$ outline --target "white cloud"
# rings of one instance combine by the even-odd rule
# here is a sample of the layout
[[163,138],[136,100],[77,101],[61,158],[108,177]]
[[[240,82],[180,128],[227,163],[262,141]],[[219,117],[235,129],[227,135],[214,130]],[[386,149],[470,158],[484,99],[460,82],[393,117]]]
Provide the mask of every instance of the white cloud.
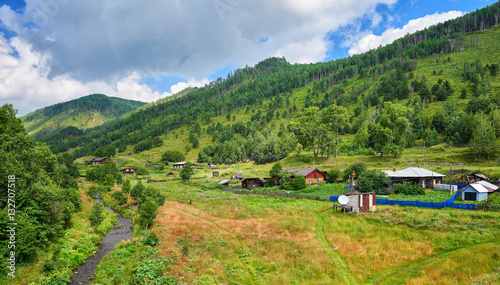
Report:
[[413,33],[419,30],[423,30],[424,28],[462,16],[464,13],[460,11],[452,11],[444,13],[437,13],[409,21],[406,25],[401,28],[391,28],[385,31],[379,36],[372,34],[367,34],[361,37],[357,42],[351,43],[349,53],[350,55],[359,54],[376,48],[379,46],[383,46],[391,43],[395,40],[404,36],[409,33]]
[[[52,56],[46,63],[51,66],[51,75],[70,74],[83,81],[100,80],[110,81],[117,76],[121,77],[135,71],[142,74],[161,65],[161,72],[199,80],[206,78],[215,70],[231,64],[238,66],[252,65],[265,58],[278,54],[285,56],[290,62],[316,62],[324,59],[328,50],[327,34],[371,12],[379,4],[392,5],[397,0],[313,0],[309,1],[289,0],[265,1],[221,0],[199,1],[192,0],[174,1],[157,0],[139,1],[90,0],[86,1],[51,0],[28,0],[24,14],[16,14],[4,7],[5,13],[0,13],[0,18],[10,29],[18,31],[28,23],[34,22],[37,28],[21,32],[37,51],[49,52]],[[267,42],[261,43],[262,38],[269,38]]]
[[[92,93],[103,93],[110,96],[149,102],[154,101],[161,97],[170,96],[167,92],[161,93],[152,91],[148,86],[140,84],[142,77],[136,71],[125,77],[117,79],[116,84],[112,85],[103,81],[92,81],[84,83],[73,78],[67,74],[49,77],[50,68],[47,64],[50,58],[48,55],[33,51],[30,45],[18,38],[6,39],[0,35],[0,104],[11,103],[19,110],[19,114],[23,115],[38,108],[73,99]],[[13,55],[15,50],[18,55]]]

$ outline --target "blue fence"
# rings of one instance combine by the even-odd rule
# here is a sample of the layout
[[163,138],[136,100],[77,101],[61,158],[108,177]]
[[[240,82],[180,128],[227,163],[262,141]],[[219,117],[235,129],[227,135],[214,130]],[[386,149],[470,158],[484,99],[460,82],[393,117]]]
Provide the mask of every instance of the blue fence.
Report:
[[[451,207],[457,209],[476,210],[476,205],[472,204],[464,204],[454,203],[456,199],[461,195],[460,191],[456,191],[458,192],[451,198],[443,202],[431,202],[409,201],[402,201],[382,199],[376,199],[376,204],[383,205],[389,205],[408,206],[428,208],[443,209],[441,208]],[[330,202],[337,202],[339,197],[340,196],[330,196]]]

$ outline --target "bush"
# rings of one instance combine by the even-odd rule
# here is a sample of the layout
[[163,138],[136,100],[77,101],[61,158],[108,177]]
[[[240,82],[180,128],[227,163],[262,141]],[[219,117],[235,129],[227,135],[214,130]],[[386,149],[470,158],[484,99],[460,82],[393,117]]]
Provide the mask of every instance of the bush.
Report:
[[341,172],[340,169],[332,169],[327,172],[327,177],[328,183],[335,183],[336,180],[341,176]]
[[425,195],[425,191],[417,184],[414,184],[410,182],[403,182],[405,183],[395,185],[395,189],[394,193],[396,194],[413,195]]
[[375,191],[386,188],[390,180],[383,172],[375,170],[368,170],[359,175],[356,181],[357,186],[361,192],[370,192]]
[[153,232],[146,232],[146,233],[142,241],[143,244],[149,246],[155,246],[159,244],[160,242],[158,236]]
[[180,162],[185,160],[185,156],[181,151],[177,150],[168,150],[162,154],[162,156],[161,160],[165,162]]
[[122,191],[116,191],[111,194],[111,196],[115,199],[116,199],[119,205],[123,205],[123,204],[127,203],[127,198]]
[[293,190],[300,190],[306,188],[306,180],[304,176],[299,174],[297,174],[293,180],[292,185],[291,185]]
[[366,164],[361,162],[358,162],[351,165],[347,168],[344,171],[344,173],[342,179],[345,181],[347,181],[354,171],[355,174],[355,178],[356,177],[362,176],[360,175],[367,170],[367,168]]
[[148,174],[148,170],[147,169],[143,167],[139,167],[137,171],[137,175],[146,175]]

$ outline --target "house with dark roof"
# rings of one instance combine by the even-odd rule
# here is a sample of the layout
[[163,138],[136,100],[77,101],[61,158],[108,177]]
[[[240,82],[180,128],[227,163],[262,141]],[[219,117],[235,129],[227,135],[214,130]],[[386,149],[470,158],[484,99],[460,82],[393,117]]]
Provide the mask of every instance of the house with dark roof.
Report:
[[85,161],[88,162],[93,165],[95,165],[104,164],[107,158],[93,158]]
[[125,175],[126,174],[136,174],[138,169],[139,168],[124,168],[119,171],[123,172],[121,173]]
[[[181,169],[184,168],[187,162],[183,161],[185,162],[180,162],[172,164],[173,168]],[[195,168],[198,166],[194,163],[193,163],[190,165],[194,168]]]
[[442,184],[443,178],[447,176],[445,175],[425,169],[421,167],[411,167],[401,170],[395,170],[397,169],[389,170],[383,170],[382,172],[386,174],[391,180],[389,184],[389,188],[393,188],[393,185],[401,183],[408,182],[421,185],[422,188],[433,188],[437,184]]
[[235,173],[237,174],[233,174],[231,178],[233,179],[231,180],[243,180],[244,178],[244,176],[240,173]]
[[292,168],[288,169],[282,170],[293,174],[292,175],[291,178],[293,183],[293,179],[299,174],[305,177],[306,179],[306,184],[309,185],[313,185],[321,183],[325,183],[326,173],[323,172],[315,168],[299,169],[293,169]]
[[264,187],[266,180],[261,178],[247,178],[242,181],[242,187],[247,189],[251,189],[255,188]]

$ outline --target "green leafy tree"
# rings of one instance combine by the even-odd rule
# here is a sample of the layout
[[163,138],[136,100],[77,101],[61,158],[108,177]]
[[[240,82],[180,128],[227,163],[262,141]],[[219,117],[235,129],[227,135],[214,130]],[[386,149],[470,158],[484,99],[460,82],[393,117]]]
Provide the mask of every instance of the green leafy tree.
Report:
[[291,185],[293,190],[300,190],[306,188],[306,180],[304,176],[300,174],[297,174],[293,179],[293,181]]
[[367,170],[367,168],[366,164],[361,162],[357,162],[357,163],[352,164],[347,168],[345,169],[342,177],[344,181],[347,181],[354,171],[355,174],[355,177],[359,177],[361,174]]
[[129,195],[131,190],[131,184],[129,179],[127,178],[122,184],[121,189],[122,187],[122,192],[126,194],[127,195]]
[[139,225],[144,226],[146,229],[153,224],[158,212],[158,205],[152,197],[145,197],[147,198],[143,201],[145,202],[140,203],[138,209],[139,217],[138,219]]
[[163,153],[162,156],[161,160],[165,162],[177,162],[184,161],[185,159],[185,154],[178,150],[168,150]]
[[187,162],[183,168],[182,168],[180,172],[180,176],[182,181],[186,181],[190,180],[191,176],[194,175],[194,170],[191,163],[189,162]]
[[313,150],[314,165],[317,157],[320,153],[321,149],[325,144],[325,141],[327,137],[327,133],[326,126],[322,124],[322,120],[320,112],[318,107],[313,106],[302,110],[301,114],[295,121],[291,122],[290,127],[294,133],[299,143],[307,150]]
[[280,163],[278,162],[273,165],[274,166],[270,169],[269,173],[270,177],[274,179],[277,182],[275,183],[279,183],[279,182],[283,175],[282,167]]
[[497,150],[498,146],[496,142],[496,138],[495,133],[491,124],[484,113],[478,113],[475,117],[476,126],[473,133],[470,143],[470,151],[474,154],[476,161],[478,157],[485,156],[489,160],[491,154],[492,154]]
[[130,195],[137,201],[139,200],[142,195],[143,192],[145,188],[141,181],[139,180],[137,184],[132,188]]
[[376,191],[381,189],[386,188],[390,180],[383,172],[375,170],[368,170],[363,172],[357,177],[356,181],[356,185],[360,192],[369,192]]
[[94,229],[98,227],[103,221],[104,220],[104,216],[103,214],[104,208],[102,204],[98,202],[94,202],[92,208],[91,212],[87,217]]
[[335,132],[335,158],[337,157],[338,149],[338,140],[339,132],[342,128],[346,127],[349,119],[349,115],[347,110],[345,107],[336,105],[331,105],[324,109],[323,112],[324,123],[328,124],[330,129]]
[[340,169],[332,169],[327,172],[327,181],[330,183],[335,183],[335,182],[342,174]]
[[164,204],[165,200],[166,199],[164,195],[160,193],[160,191],[152,186],[147,186],[142,193],[141,197],[139,199],[139,203],[143,203],[148,198],[146,197],[151,197],[157,204],[157,205],[161,206]]

